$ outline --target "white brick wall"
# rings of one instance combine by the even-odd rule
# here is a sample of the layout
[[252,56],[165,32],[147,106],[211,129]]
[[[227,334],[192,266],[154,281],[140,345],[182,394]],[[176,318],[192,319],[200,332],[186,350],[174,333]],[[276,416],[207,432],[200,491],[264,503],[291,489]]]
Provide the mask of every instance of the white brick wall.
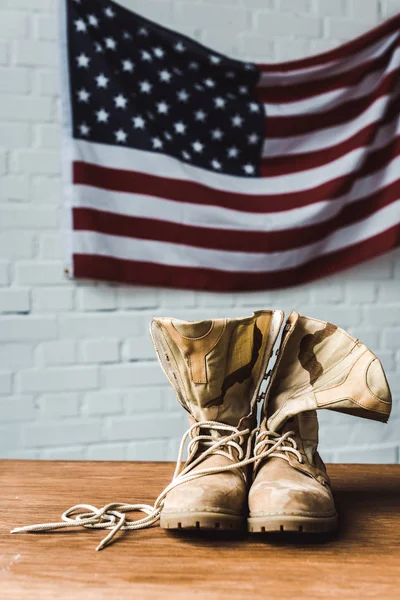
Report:
[[[326,460],[366,462],[399,462],[400,428],[400,268],[396,261],[399,251],[318,283],[282,291],[241,294],[213,294],[69,282],[64,278],[59,223],[60,196],[56,0],[0,0],[0,415],[0,455],[6,457],[90,459],[174,459],[180,437],[186,426],[186,415],[172,395],[157,364],[147,333],[150,316],[167,314],[192,319],[223,315],[248,314],[253,308],[268,307],[298,310],[348,328],[383,359],[395,397],[394,414],[388,426],[325,412],[321,413],[321,451]],[[233,56],[256,60],[286,60],[326,50],[361,33],[380,20],[400,10],[400,0],[120,0],[123,4]]]

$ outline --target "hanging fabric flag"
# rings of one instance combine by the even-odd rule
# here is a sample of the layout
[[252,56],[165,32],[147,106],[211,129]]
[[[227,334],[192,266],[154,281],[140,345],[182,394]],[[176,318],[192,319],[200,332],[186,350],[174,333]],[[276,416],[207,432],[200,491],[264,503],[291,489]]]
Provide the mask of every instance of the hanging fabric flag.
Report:
[[353,41],[318,56],[281,64],[260,64],[238,61],[213,51],[184,36],[160,26],[108,0],[61,0],[65,190],[68,271],[71,276],[139,284],[222,291],[278,288],[306,282],[354,265],[396,247],[400,242],[400,15]]

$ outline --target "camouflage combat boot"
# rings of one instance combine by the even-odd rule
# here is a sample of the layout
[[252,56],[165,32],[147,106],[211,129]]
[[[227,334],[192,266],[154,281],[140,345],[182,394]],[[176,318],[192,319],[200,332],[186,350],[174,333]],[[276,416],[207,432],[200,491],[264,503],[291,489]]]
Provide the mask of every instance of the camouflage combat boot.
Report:
[[391,408],[391,395],[381,363],[361,342],[336,326],[292,312],[285,326],[276,364],[267,390],[263,418],[254,451],[255,456],[261,456],[254,466],[253,481],[249,494],[249,530],[254,532],[273,531],[327,532],[337,527],[337,515],[325,466],[317,451],[318,439],[318,423],[316,409],[325,408],[383,422],[388,420]]
[[188,322],[176,319],[154,318],[151,324],[151,334],[162,368],[175,391],[179,402],[189,412],[189,456],[183,470],[179,472],[179,459],[174,478],[162,495],[160,523],[163,528],[204,528],[239,529],[246,528],[248,484],[247,468],[235,466],[251,456],[251,434],[256,424],[256,407],[259,388],[264,377],[273,346],[282,323],[283,315],[282,311],[257,311],[252,317]]

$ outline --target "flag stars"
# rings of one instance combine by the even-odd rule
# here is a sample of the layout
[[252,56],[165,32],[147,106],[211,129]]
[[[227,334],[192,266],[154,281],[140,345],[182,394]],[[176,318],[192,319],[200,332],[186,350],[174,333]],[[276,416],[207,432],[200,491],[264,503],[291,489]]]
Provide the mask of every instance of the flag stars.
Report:
[[106,49],[107,48],[112,50],[116,50],[116,48],[117,44],[113,37],[107,37],[109,38],[105,38]]
[[248,94],[249,90],[247,86],[239,86],[238,91],[239,89],[239,94],[243,95]]
[[106,7],[104,10],[104,14],[109,18],[113,18],[115,17],[115,13],[111,7]]
[[214,80],[210,78],[206,78],[204,81],[204,83],[208,88],[212,88],[215,87],[215,82]]
[[139,36],[147,37],[149,35],[148,30],[144,27],[140,27],[142,28],[139,28],[137,33],[138,33]]
[[221,58],[215,55],[210,55],[209,58],[210,62],[215,65],[220,64],[221,60]]
[[134,68],[134,65],[132,61],[128,59],[122,61],[122,67],[124,72],[133,72]]
[[163,49],[159,47],[155,47],[157,48],[153,48],[153,54],[158,58],[163,58],[165,53]]
[[182,134],[186,133],[186,125],[181,121],[180,121],[174,124],[175,133]]
[[160,114],[168,114],[169,110],[169,105],[164,101],[157,103],[157,112]]
[[221,97],[217,97],[213,99],[215,100],[214,101],[215,107],[220,109],[225,108],[226,102],[227,101],[223,98]]
[[139,82],[140,90],[143,93],[150,94],[152,89],[152,85],[146,80]]
[[76,29],[77,32],[86,32],[87,30],[87,26],[83,19],[78,19],[74,21],[74,22]]
[[89,25],[94,27],[98,27],[99,23],[98,19],[95,15],[91,14],[89,15],[88,16],[88,21]]
[[127,139],[127,133],[122,129],[120,129],[116,131],[114,133],[117,143],[126,143]]
[[102,46],[99,42],[95,42],[95,49],[96,53],[103,53],[104,50]]
[[81,135],[86,137],[88,136],[90,131],[90,127],[84,122],[79,126],[79,130]]
[[195,120],[198,121],[204,122],[207,116],[207,115],[204,111],[200,109],[201,110],[196,111],[195,114]]
[[160,81],[168,83],[171,81],[172,75],[168,70],[165,69],[159,72],[159,77]]
[[83,88],[77,92],[78,96],[78,101],[81,102],[88,103],[90,97],[90,93],[84,88]]
[[97,122],[102,123],[100,122],[107,123],[109,118],[109,113],[103,108],[96,112],[96,114]]
[[254,113],[258,113],[260,110],[260,105],[254,102],[250,102],[248,106],[249,106],[249,108],[250,112]]
[[216,128],[218,129],[214,129],[211,133],[211,136],[213,140],[220,140],[223,138],[224,134],[221,130],[222,129]]
[[120,94],[119,95],[114,97],[115,107],[125,109],[127,104],[127,99],[124,95]]
[[135,116],[137,117],[133,117],[133,127],[136,129],[144,129],[145,125],[145,119],[140,115]]
[[160,149],[163,147],[163,143],[161,139],[157,137],[155,137],[151,139],[154,150],[155,149]]
[[198,70],[199,68],[199,63],[196,61],[191,61],[188,66],[189,69],[192,70]]
[[185,103],[188,101],[189,97],[189,96],[188,92],[184,89],[178,91],[177,96],[178,100]]
[[237,114],[231,119],[233,127],[241,127],[243,122],[243,118],[239,115]]
[[191,154],[186,151],[182,151],[181,154],[184,159],[188,161],[191,160]]
[[220,170],[222,167],[221,163],[218,160],[214,159],[211,162],[211,166],[216,170]]
[[109,79],[103,74],[105,73],[100,73],[96,78],[97,87],[100,88],[104,88],[104,89],[108,87]]
[[185,52],[186,48],[182,42],[180,41],[174,45],[175,52],[176,51],[181,53]]
[[229,148],[227,152],[229,158],[235,158],[237,157],[239,153],[239,149],[237,147],[233,146]]
[[247,165],[243,165],[243,169],[246,174],[251,175],[249,174],[254,174],[255,170],[254,166],[250,164],[245,164]]
[[80,55],[76,57],[78,67],[81,68],[88,68],[90,61],[90,59],[86,54],[82,53]]
[[146,50],[142,50],[141,53],[141,57],[143,61],[148,62],[152,62],[152,58],[151,54],[147,51]]
[[164,132],[164,136],[166,140],[171,141],[173,139],[172,135],[168,132]]
[[259,139],[259,136],[255,133],[251,133],[253,134],[248,135],[248,143],[252,145],[257,143]]
[[196,141],[192,143],[192,147],[195,152],[198,153],[202,153],[202,152],[204,148],[204,143],[203,145],[200,141],[196,140]]

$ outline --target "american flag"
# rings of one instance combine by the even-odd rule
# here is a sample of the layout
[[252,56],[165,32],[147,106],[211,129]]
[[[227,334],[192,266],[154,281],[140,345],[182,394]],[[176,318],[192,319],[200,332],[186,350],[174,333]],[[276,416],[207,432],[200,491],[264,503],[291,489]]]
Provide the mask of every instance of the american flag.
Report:
[[353,41],[317,56],[279,64],[259,64],[234,60],[144,18],[109,0],[61,0],[65,188],[67,247],[67,269],[71,276],[139,284],[222,291],[278,288],[306,282],[354,265],[396,247],[400,241],[400,44],[400,15]]

